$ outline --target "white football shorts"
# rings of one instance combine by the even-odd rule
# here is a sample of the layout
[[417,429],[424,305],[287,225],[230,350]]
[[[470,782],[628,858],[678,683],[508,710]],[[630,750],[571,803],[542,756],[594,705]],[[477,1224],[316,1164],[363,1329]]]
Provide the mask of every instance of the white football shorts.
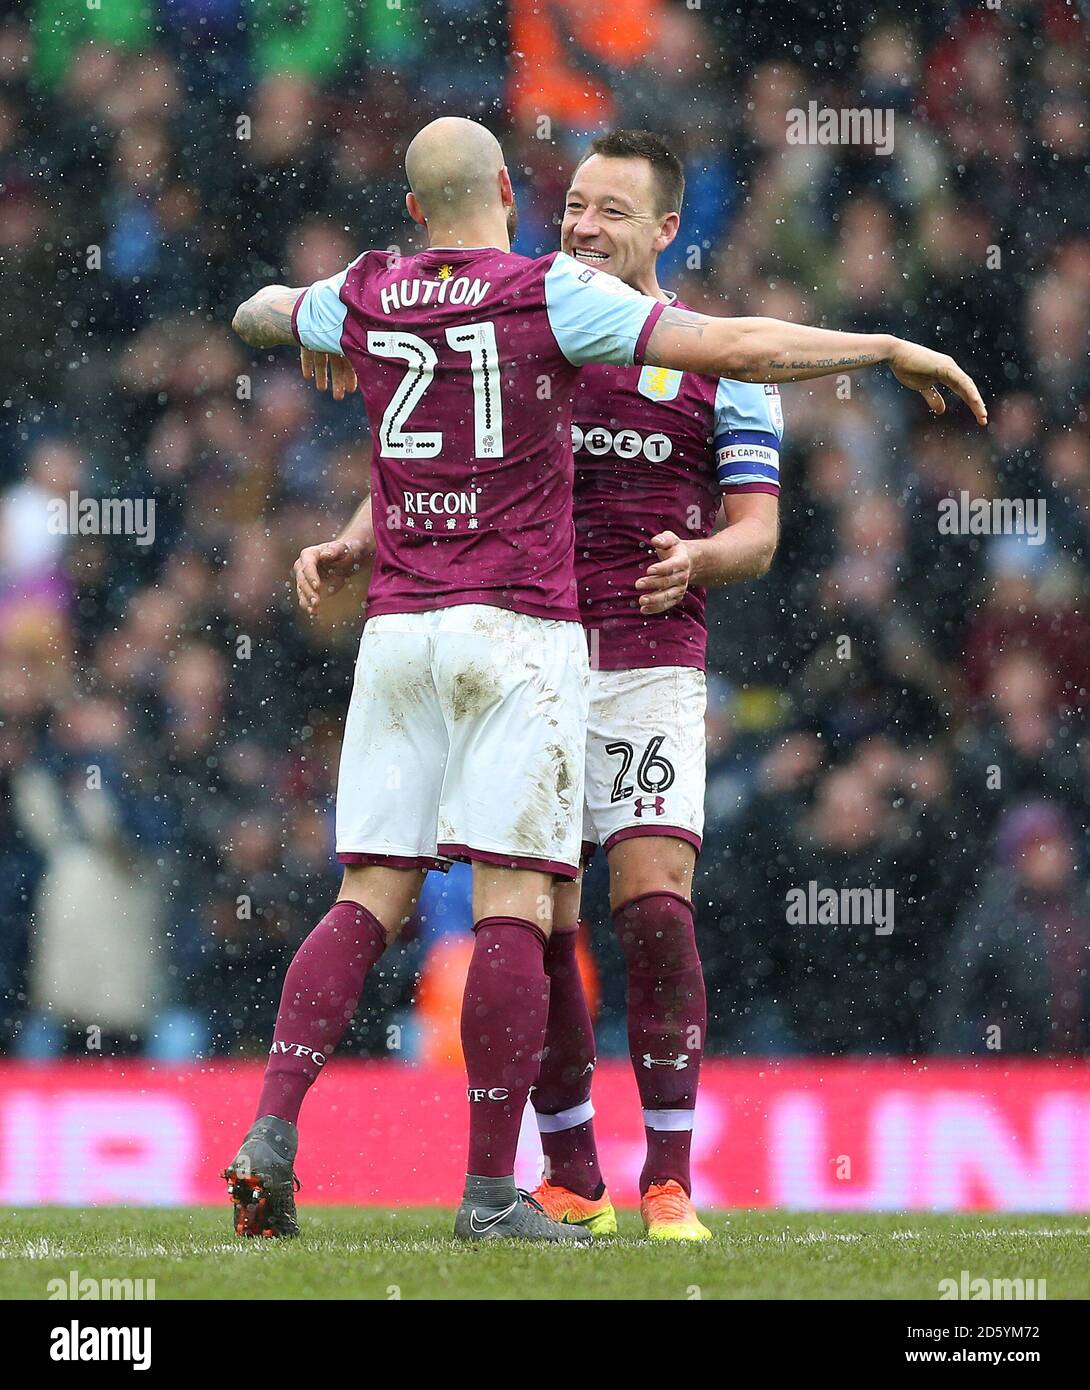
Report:
[[607,851],[622,839],[648,835],[670,835],[690,842],[699,852],[703,831],[706,770],[706,685],[704,672],[694,667],[668,667],[592,671],[588,723],[583,849],[585,857],[599,844]]
[[544,619],[476,603],[416,613],[379,615],[367,621],[362,637],[341,752],[336,809],[337,855],[342,863],[383,863],[398,867],[446,867],[453,858],[543,870],[570,879],[578,873],[589,673],[585,637],[580,623]]

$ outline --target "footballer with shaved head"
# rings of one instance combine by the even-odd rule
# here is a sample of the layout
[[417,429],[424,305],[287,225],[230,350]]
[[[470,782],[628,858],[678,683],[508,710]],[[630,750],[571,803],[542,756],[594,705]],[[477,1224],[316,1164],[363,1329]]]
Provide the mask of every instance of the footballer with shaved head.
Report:
[[[521,1113],[539,1072],[551,995],[544,955],[552,928],[552,886],[579,876],[589,669],[577,598],[573,508],[572,403],[580,368],[590,364],[649,367],[754,382],[807,379],[884,362],[941,412],[943,383],[967,400],[982,424],[986,413],[973,383],[948,356],[884,335],[838,333],[763,318],[729,319],[695,314],[636,290],[563,252],[531,260],[510,251],[511,182],[495,137],[474,121],[444,117],[421,130],[407,150],[408,212],[427,231],[428,249],[410,256],[370,250],[330,279],[302,288],[269,285],[238,308],[232,326],[252,346],[300,345],[319,384],[331,374],[336,394],[360,385],[373,437],[374,560],[367,615],[344,734],[337,792],[337,854],[344,871],[339,897],[297,952],[287,971],[256,1118],[225,1172],[239,1234],[282,1236],[298,1232],[293,1186],[300,1106],[356,1010],[366,976],[410,913],[426,870],[464,858],[473,866],[474,945],[462,1008],[462,1042],[468,1076],[469,1160],[454,1236],[472,1240],[583,1241],[587,1228],[552,1218],[513,1182]],[[362,558],[372,526],[362,507],[340,538],[310,557],[299,586],[312,606],[321,584]]]

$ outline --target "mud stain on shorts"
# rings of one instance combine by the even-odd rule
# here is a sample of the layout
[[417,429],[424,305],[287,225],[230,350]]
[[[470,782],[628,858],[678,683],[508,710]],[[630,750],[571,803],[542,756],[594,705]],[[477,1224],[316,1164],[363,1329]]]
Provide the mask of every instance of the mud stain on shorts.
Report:
[[500,699],[501,691],[498,683],[487,671],[470,669],[455,672],[452,685],[452,716],[455,721],[472,719],[482,715]]
[[365,692],[363,698],[375,698],[376,694],[380,694],[383,721],[391,732],[402,733],[406,730],[406,721],[412,719],[414,710],[434,694],[434,683],[427,669],[401,673],[377,691]]
[[547,750],[548,755],[552,762],[555,772],[557,795],[561,796],[572,787],[572,771],[566,750],[558,745],[550,745]]
[[532,776],[527,791],[526,803],[520,811],[514,825],[514,832],[523,852],[534,857],[556,857],[558,843],[570,837],[572,789],[576,780],[568,751],[558,744],[550,743],[546,748],[540,775]]

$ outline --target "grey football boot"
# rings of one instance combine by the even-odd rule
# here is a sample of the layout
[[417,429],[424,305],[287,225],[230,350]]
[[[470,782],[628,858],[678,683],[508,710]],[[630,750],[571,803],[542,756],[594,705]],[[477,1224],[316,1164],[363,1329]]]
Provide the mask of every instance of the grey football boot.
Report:
[[551,1243],[583,1244],[592,1241],[591,1233],[582,1227],[559,1223],[549,1218],[540,1204],[524,1189],[516,1189],[509,1179],[469,1178],[466,1191],[455,1217],[454,1234],[456,1239],[476,1241],[521,1240]]
[[274,1116],[266,1116],[257,1120],[247,1134],[237,1154],[223,1174],[234,1209],[234,1228],[237,1235],[249,1237],[294,1237],[300,1233],[294,1194],[300,1186],[293,1170],[298,1143],[296,1125]]

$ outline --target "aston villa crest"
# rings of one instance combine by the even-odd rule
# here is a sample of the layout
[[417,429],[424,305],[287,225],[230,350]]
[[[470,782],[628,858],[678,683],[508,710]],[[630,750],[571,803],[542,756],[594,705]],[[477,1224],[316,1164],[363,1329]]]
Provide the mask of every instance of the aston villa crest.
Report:
[[646,366],[642,369],[638,382],[638,392],[653,401],[667,401],[677,398],[684,373],[678,371],[656,366]]

